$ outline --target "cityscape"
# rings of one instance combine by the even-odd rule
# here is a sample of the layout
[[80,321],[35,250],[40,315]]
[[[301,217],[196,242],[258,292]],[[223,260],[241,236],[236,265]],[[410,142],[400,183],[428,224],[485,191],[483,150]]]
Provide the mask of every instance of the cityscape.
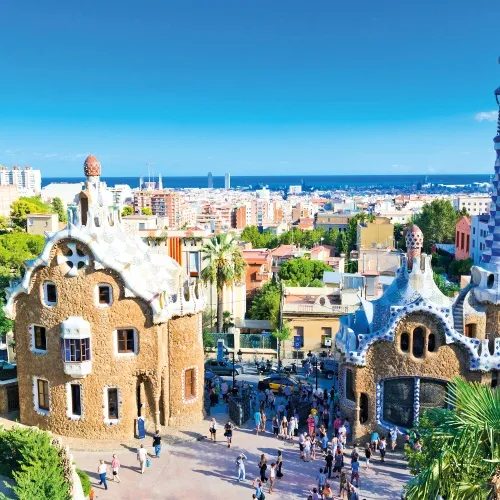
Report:
[[[107,5],[23,10],[9,4],[5,17],[36,30],[12,52],[22,77],[45,63],[46,82],[0,85],[10,100],[1,113],[12,125],[0,138],[0,500],[256,499],[305,500],[500,500],[500,87],[494,89],[495,59],[483,55],[489,45],[476,27],[468,36],[464,63],[480,75],[472,82],[460,66],[453,95],[455,55],[441,75],[439,54],[456,38],[455,25],[469,17],[492,24],[493,15],[459,2],[454,13],[433,5],[433,16],[423,16],[428,6],[404,7],[391,2],[393,8],[355,12],[348,7],[290,5],[290,11],[263,10],[264,5],[182,6],[168,2],[150,9],[124,4],[119,12]],[[360,56],[370,42],[380,49],[379,60],[362,71],[348,54]],[[67,55],[81,58],[85,84],[74,76]],[[359,74],[374,88],[369,97],[357,93]],[[48,36],[36,40],[38,18],[45,20]],[[328,60],[341,40],[347,53],[335,55],[339,69]],[[429,40],[421,40],[416,24],[427,27]],[[337,14],[347,25],[330,30]],[[144,38],[130,41],[134,27]],[[406,49],[416,60],[399,59]],[[401,36],[396,48],[391,34]]]

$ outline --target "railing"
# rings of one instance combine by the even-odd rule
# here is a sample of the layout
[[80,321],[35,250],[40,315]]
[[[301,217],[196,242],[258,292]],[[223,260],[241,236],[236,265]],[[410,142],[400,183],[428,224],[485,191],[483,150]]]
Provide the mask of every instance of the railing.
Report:
[[251,399],[252,397],[250,388],[247,388],[241,396],[229,396],[229,416],[232,421],[240,428],[250,417],[251,413]]
[[255,276],[255,281],[261,281],[268,280],[270,277],[270,273],[256,273]]
[[240,334],[240,348],[263,349],[277,349],[277,339],[272,336],[265,336],[257,334]]
[[336,305],[328,304],[330,305],[310,304],[285,304],[283,310],[284,313],[296,313],[319,314],[346,314],[350,312],[350,307],[346,305]]
[[217,346],[217,341],[220,339],[224,340],[225,347],[234,348],[234,334],[230,333],[220,333],[208,332],[207,334],[212,338],[215,346]]

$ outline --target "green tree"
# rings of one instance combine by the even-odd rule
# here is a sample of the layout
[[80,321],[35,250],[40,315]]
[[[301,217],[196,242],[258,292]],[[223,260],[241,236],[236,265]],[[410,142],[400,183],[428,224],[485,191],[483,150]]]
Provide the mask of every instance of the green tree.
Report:
[[223,325],[223,293],[225,285],[231,287],[236,283],[240,282],[244,279],[246,271],[246,264],[241,251],[234,240],[232,235],[228,233],[224,233],[216,236],[202,247],[203,260],[207,263],[201,272],[201,278],[203,282],[213,284],[215,283],[217,292],[217,332],[220,332]]
[[450,297],[454,297],[458,293],[460,289],[460,285],[453,283],[449,283],[443,275],[444,274],[440,274],[433,272],[434,281],[441,292],[445,295]]
[[257,292],[253,299],[248,312],[249,319],[262,320],[266,320],[270,321],[273,328],[278,328],[279,324],[279,315],[281,295],[280,284],[274,279],[263,285]]
[[433,245],[437,243],[453,243],[455,238],[456,228],[456,223],[458,219],[457,213],[454,209],[450,200],[437,199],[423,206],[421,213],[415,216],[413,221],[422,231],[424,238],[424,251],[429,252]]
[[349,245],[348,242],[347,237],[345,232],[340,232],[338,235],[336,245],[336,249],[339,254],[345,254],[347,258],[348,256]]
[[215,347],[215,341],[213,337],[209,332],[205,331],[203,331],[203,346],[205,351],[209,351],[211,349]]
[[148,207],[143,207],[141,210],[142,215],[146,215],[148,216],[152,215],[152,212],[150,208]]
[[9,228],[9,222],[6,216],[0,216],[0,233],[6,232]]
[[129,216],[127,215],[132,215],[134,214],[134,210],[132,206],[124,206],[124,207],[122,211],[122,217]]
[[400,249],[404,251],[406,250],[406,241],[404,236],[404,232],[406,227],[406,224],[396,223],[394,223],[394,239],[396,247],[396,248]]
[[6,317],[2,307],[2,302],[0,299],[0,336],[5,335],[11,331],[12,331],[13,327],[13,321]]
[[14,226],[21,228],[25,231],[27,226],[26,219],[26,215],[34,213],[51,213],[51,207],[45,204],[37,198],[30,198],[22,197],[12,203],[11,208],[11,220]]
[[417,429],[421,436],[422,452],[408,450],[410,470],[416,475],[405,488],[407,500],[421,500],[436,499],[439,495],[450,500],[472,499],[482,500],[498,498],[494,483],[500,476],[500,390],[474,382],[470,383],[458,377],[450,383],[448,391],[448,402],[451,409],[434,409],[424,412]]
[[473,260],[470,258],[460,260],[454,260],[449,264],[448,269],[448,274],[458,280],[459,280],[462,275],[470,275],[472,264],[473,266]]
[[64,471],[64,462],[57,449],[52,445],[48,434],[33,429],[15,427],[0,433],[0,455],[2,459],[0,463],[0,474],[14,479],[15,483],[13,490],[20,500],[70,500],[69,485],[65,480]]
[[280,366],[282,342],[289,340],[291,336],[292,331],[288,321],[284,320],[281,328],[276,330],[271,333],[272,336],[277,339],[278,347],[278,366]]
[[279,277],[286,282],[289,286],[300,286],[304,287],[311,286],[323,286],[322,278],[325,271],[330,271],[333,269],[321,261],[313,261],[302,258],[290,259],[282,265],[279,272]]
[[67,221],[67,215],[66,210],[62,201],[59,197],[55,197],[52,201],[52,211],[56,213],[58,216],[58,221],[64,223],[68,222]]

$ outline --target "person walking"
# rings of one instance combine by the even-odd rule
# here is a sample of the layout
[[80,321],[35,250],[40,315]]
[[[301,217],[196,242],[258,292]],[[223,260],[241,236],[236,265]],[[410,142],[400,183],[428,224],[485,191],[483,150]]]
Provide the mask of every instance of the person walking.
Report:
[[298,440],[299,444],[300,458],[303,459],[304,459],[304,446],[306,439],[306,435],[307,434],[303,433],[299,435],[299,439]]
[[338,415],[336,419],[335,419],[333,424],[334,428],[335,436],[338,437],[338,433],[340,428],[342,425],[342,420]]
[[322,493],[327,481],[326,480],[326,476],[324,473],[324,472],[323,468],[319,468],[319,473],[316,478],[318,486],[318,490],[322,496]]
[[141,443],[140,447],[137,452],[137,460],[139,461],[140,471],[141,469],[141,474],[144,474],[146,466],[147,456],[147,451]]
[[105,464],[104,460],[100,459],[98,466],[98,473],[100,480],[99,485],[103,485],[105,490],[107,490],[108,489],[107,484],[107,465]]
[[212,417],[210,421],[209,428],[210,435],[211,439],[215,444],[216,441],[217,423],[215,419],[215,418]]
[[382,436],[379,440],[378,444],[380,453],[381,455],[381,461],[383,462],[385,461],[386,447],[386,440],[385,436]]
[[374,453],[377,449],[379,440],[379,436],[378,432],[374,431],[371,436],[371,444],[372,450]]
[[347,494],[348,488],[348,484],[347,476],[345,471],[342,471],[340,475],[339,488],[339,495],[341,499],[342,500],[344,497],[344,492],[346,492]]
[[121,481],[118,474],[119,473],[120,463],[118,459],[116,454],[113,454],[112,457],[111,465],[113,478],[113,481],[116,482],[120,483]]
[[331,450],[328,450],[328,452],[325,458],[326,465],[324,469],[325,474],[328,473],[328,479],[331,479],[332,470],[334,459],[333,455]]
[[279,423],[278,417],[279,416],[275,415],[272,420],[273,433],[278,439],[279,435],[279,428],[280,424]]
[[276,474],[277,470],[276,468],[276,464],[273,462],[271,465],[269,477],[269,493],[273,493],[274,484],[276,479]]
[[391,444],[391,450],[393,453],[397,445],[397,441],[398,435],[402,435],[402,432],[398,429],[397,425],[391,429],[389,433]]
[[328,431],[330,418],[330,413],[328,407],[325,407],[324,411],[323,412],[323,424],[325,428],[326,431]]
[[356,487],[359,487],[359,468],[360,464],[358,459],[356,456],[351,462],[351,467],[352,471],[351,478],[351,483],[353,483],[355,479],[356,481]]
[[155,452],[155,457],[158,458],[159,458],[162,446],[161,441],[161,437],[159,433],[161,431],[157,430],[154,436],[153,437],[153,445]]
[[277,467],[277,474],[278,479],[281,479],[283,477],[282,468],[283,461],[282,456],[282,451],[280,450],[278,450],[277,455],[277,459],[276,463]]
[[338,448],[337,449],[334,458],[334,465],[333,472],[337,472],[336,478],[339,478],[339,474],[340,474],[343,468],[344,464],[343,455],[342,451]]
[[308,436],[306,436],[304,443],[304,461],[309,462],[310,460],[312,443],[311,442],[311,438]]
[[236,462],[238,477],[238,482],[245,481],[245,466],[244,461],[248,458],[242,453],[241,452],[237,458]]
[[326,483],[325,487],[323,490],[323,496],[324,498],[329,500],[334,498],[334,496],[333,492],[329,483]]
[[267,414],[266,416],[265,410],[262,410],[261,413],[261,428],[262,432],[265,432],[266,430]]
[[257,478],[252,482],[252,487],[255,488],[255,492],[252,497],[252,498],[258,500],[265,500],[265,496],[263,490],[263,485],[262,481],[258,478]]
[[372,456],[372,451],[370,447],[370,443],[366,443],[365,450],[366,469],[369,469],[371,454]]
[[295,417],[292,415],[289,421],[288,420],[287,429],[288,439],[292,441],[293,441],[294,432],[295,428]]
[[262,454],[258,465],[260,473],[260,479],[263,483],[267,482],[268,478],[266,476],[267,465],[267,461],[265,457],[265,454]]
[[227,441],[227,447],[229,448],[231,447],[233,431],[234,427],[232,423],[229,421],[225,424],[224,431],[225,429],[224,436],[226,437]]
[[310,414],[307,419],[308,430],[308,434],[311,435],[313,434],[315,427],[315,420],[312,414]]
[[254,414],[254,418],[256,426],[256,435],[259,435],[259,431],[260,431],[262,415],[260,410],[257,410]]

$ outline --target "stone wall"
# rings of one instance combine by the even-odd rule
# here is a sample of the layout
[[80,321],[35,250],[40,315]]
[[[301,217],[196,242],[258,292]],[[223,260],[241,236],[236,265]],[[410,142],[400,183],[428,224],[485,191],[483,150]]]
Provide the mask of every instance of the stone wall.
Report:
[[[66,248],[63,242],[51,251],[50,265],[34,271],[29,295],[21,294],[16,301],[15,333],[20,399],[20,418],[22,423],[48,429],[58,434],[91,439],[128,439],[134,437],[135,421],[138,415],[138,391],[140,395],[142,415],[156,424],[156,418],[160,418],[159,405],[162,386],[165,390],[164,401],[170,401],[171,386],[162,384],[161,375],[168,372],[164,369],[168,362],[165,338],[169,329],[166,325],[153,325],[151,315],[151,310],[147,303],[140,299],[125,297],[123,284],[118,274],[112,271],[96,269],[90,251],[85,247],[84,253],[91,256],[90,263],[74,277],[67,277],[65,266],[57,266],[55,256]],[[91,324],[92,373],[82,380],[65,375],[61,344],[61,323],[70,316],[80,316]],[[198,365],[201,388],[203,383],[203,355],[200,344],[195,343],[198,330],[196,316],[170,321],[175,334],[174,348],[185,349],[189,356],[174,357],[175,372],[181,370],[184,362]],[[118,328],[136,328],[138,348],[136,355],[116,355],[113,333]],[[48,380],[50,392],[50,413],[44,416],[35,409],[33,391],[34,375]],[[81,420],[72,420],[68,415],[66,386],[69,382],[82,384],[82,404],[83,414]],[[119,387],[119,422],[104,423],[104,387]],[[43,354],[32,353],[30,328],[32,324],[45,326],[47,334],[47,352]],[[113,301],[110,307],[97,307],[95,297],[96,285],[106,283],[112,286]],[[58,301],[55,307],[45,307],[42,298],[42,286],[47,279],[57,286]],[[198,359],[196,345],[200,346]],[[173,397],[179,397],[178,390]],[[182,325],[176,328],[178,321]]]
[[[406,316],[399,324],[395,333],[395,342],[384,341],[373,344],[367,352],[366,367],[358,367],[342,363],[340,371],[341,403],[343,413],[351,417],[354,439],[361,439],[367,437],[374,429],[378,428],[376,420],[376,404],[377,382],[389,377],[428,377],[443,380],[449,380],[459,375],[469,380],[481,381],[481,373],[468,371],[468,356],[462,348],[454,344],[446,345],[438,320],[431,315],[420,313]],[[412,332],[419,326],[425,328],[425,347],[423,357],[417,359],[412,352]],[[343,391],[344,378],[343,374],[346,368],[352,369],[354,381],[354,390],[356,401],[352,402],[346,400]],[[360,424],[360,396],[362,392],[368,396],[368,420],[365,424]],[[410,342],[408,352],[403,352],[400,347],[401,335],[404,331],[410,333]],[[434,352],[428,352],[428,341],[430,332],[435,334],[436,344]]]

